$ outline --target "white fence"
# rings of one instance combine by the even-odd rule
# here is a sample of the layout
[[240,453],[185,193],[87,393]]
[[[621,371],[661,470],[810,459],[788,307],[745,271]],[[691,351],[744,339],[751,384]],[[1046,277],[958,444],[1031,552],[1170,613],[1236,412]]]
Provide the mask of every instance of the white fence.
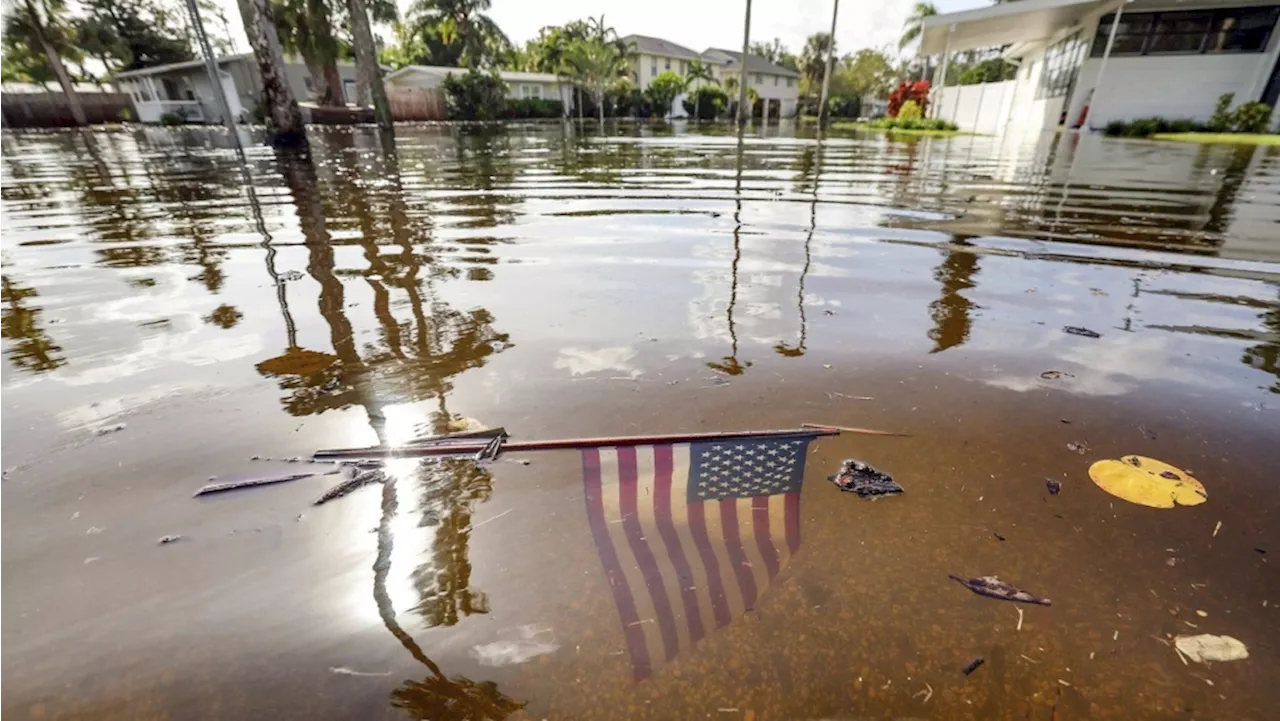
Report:
[[992,83],[944,87],[937,96],[934,116],[954,122],[962,131],[986,134],[998,134],[1003,132],[1010,121],[1010,113],[1017,86],[1016,80]]

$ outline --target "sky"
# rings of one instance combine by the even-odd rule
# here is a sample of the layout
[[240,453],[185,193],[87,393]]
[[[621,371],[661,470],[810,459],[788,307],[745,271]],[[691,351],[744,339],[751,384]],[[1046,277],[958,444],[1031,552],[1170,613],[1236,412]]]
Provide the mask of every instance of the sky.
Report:
[[[514,43],[521,46],[543,27],[604,14],[606,24],[615,28],[620,35],[639,34],[660,37],[700,52],[709,47],[741,48],[745,0],[492,0],[490,15]],[[836,33],[838,51],[843,53],[865,48],[895,48],[903,24],[916,0],[843,0]],[[792,52],[799,53],[809,35],[830,30],[832,0],[753,0],[751,41],[766,42],[779,37]],[[238,12],[235,0],[221,0],[232,25],[238,52],[249,50],[241,27],[236,27]],[[933,0],[941,13],[991,5],[989,0]],[[398,0],[402,14],[406,12],[411,0]],[[205,19],[209,33],[221,32],[219,28],[209,26],[210,19]],[[390,40],[389,30],[381,29],[384,38]]]
[[[490,15],[517,45],[536,36],[541,27],[604,14],[606,24],[615,28],[620,35],[637,34],[660,37],[700,52],[709,47],[741,49],[745,0],[492,0]],[[916,0],[844,0],[836,29],[837,50],[842,53],[862,48],[896,47],[901,28]],[[832,0],[753,0],[751,38],[754,43],[779,38],[793,52],[798,53],[809,35],[830,30]],[[987,0],[934,0],[940,13],[991,5]]]

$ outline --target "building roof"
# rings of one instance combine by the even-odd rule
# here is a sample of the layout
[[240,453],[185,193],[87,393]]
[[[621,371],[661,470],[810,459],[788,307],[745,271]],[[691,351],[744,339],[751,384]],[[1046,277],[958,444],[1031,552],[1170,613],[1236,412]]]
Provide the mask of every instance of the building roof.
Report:
[[[153,66],[134,70],[115,73],[111,79],[127,79],[131,78],[199,68],[204,66],[203,58],[189,61]],[[221,65],[244,60],[254,60],[253,52],[236,54],[216,57],[216,62]],[[285,55],[285,63],[297,64],[303,62],[300,58]],[[354,62],[347,60],[338,60],[336,64],[343,66],[353,66]]]
[[687,48],[663,39],[647,36],[633,34],[622,38],[623,42],[634,47],[638,53],[683,59],[697,59],[699,54]]
[[[464,73],[469,72],[470,68],[463,68],[448,66],[409,65],[388,74],[384,79],[391,80],[412,73],[421,73],[440,76],[444,76],[454,73]],[[534,82],[555,83],[560,82],[560,78],[555,74],[517,71],[504,71],[499,71],[499,76],[504,80],[510,82]]]
[[[763,57],[755,55],[747,54],[747,72],[776,75],[799,78],[801,73],[774,63]],[[741,63],[743,53],[717,48],[710,48],[702,54],[706,56],[713,53],[729,57],[730,61],[718,64],[736,66]]]
[[[204,66],[204,61],[199,59],[189,61],[153,66],[130,71],[118,72],[113,75],[113,79],[125,79],[183,70],[200,68]],[[234,55],[221,56],[216,59],[219,65],[225,64],[253,57],[251,53],[243,53]]]
[[1020,0],[972,10],[937,15],[926,18],[922,24],[921,40],[917,54],[921,56],[1014,44],[1047,39],[1060,31],[1080,24],[1084,16],[1095,11],[1112,0]]

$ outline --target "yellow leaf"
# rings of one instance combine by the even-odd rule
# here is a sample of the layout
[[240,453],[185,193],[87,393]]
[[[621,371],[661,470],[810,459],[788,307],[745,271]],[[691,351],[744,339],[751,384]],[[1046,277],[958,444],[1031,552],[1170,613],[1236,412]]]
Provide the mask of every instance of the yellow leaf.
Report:
[[1207,491],[1199,481],[1186,472],[1161,461],[1141,456],[1131,455],[1118,460],[1105,460],[1094,463],[1089,470],[1090,479],[1099,487],[1113,495],[1136,504],[1159,508],[1171,508],[1177,505],[1197,505],[1207,500]]

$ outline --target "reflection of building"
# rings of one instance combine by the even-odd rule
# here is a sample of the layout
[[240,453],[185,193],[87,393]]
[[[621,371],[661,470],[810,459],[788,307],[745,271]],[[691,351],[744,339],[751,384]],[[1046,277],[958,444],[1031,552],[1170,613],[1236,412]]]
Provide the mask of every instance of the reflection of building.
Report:
[[[1280,37],[1275,33],[1280,7],[1200,0],[1175,3],[1159,0],[1026,0],[935,16],[925,20],[919,54],[926,57],[1003,46],[1003,57],[1019,64],[1016,80],[950,89],[935,96],[935,113],[981,132],[999,132],[1007,128],[1038,130],[1060,124],[1076,127],[1087,110],[1087,125],[1099,129],[1110,120],[1157,116],[1208,121],[1219,96],[1234,92],[1236,104],[1257,99],[1274,106],[1280,91]],[[974,105],[983,98],[986,110]]]

